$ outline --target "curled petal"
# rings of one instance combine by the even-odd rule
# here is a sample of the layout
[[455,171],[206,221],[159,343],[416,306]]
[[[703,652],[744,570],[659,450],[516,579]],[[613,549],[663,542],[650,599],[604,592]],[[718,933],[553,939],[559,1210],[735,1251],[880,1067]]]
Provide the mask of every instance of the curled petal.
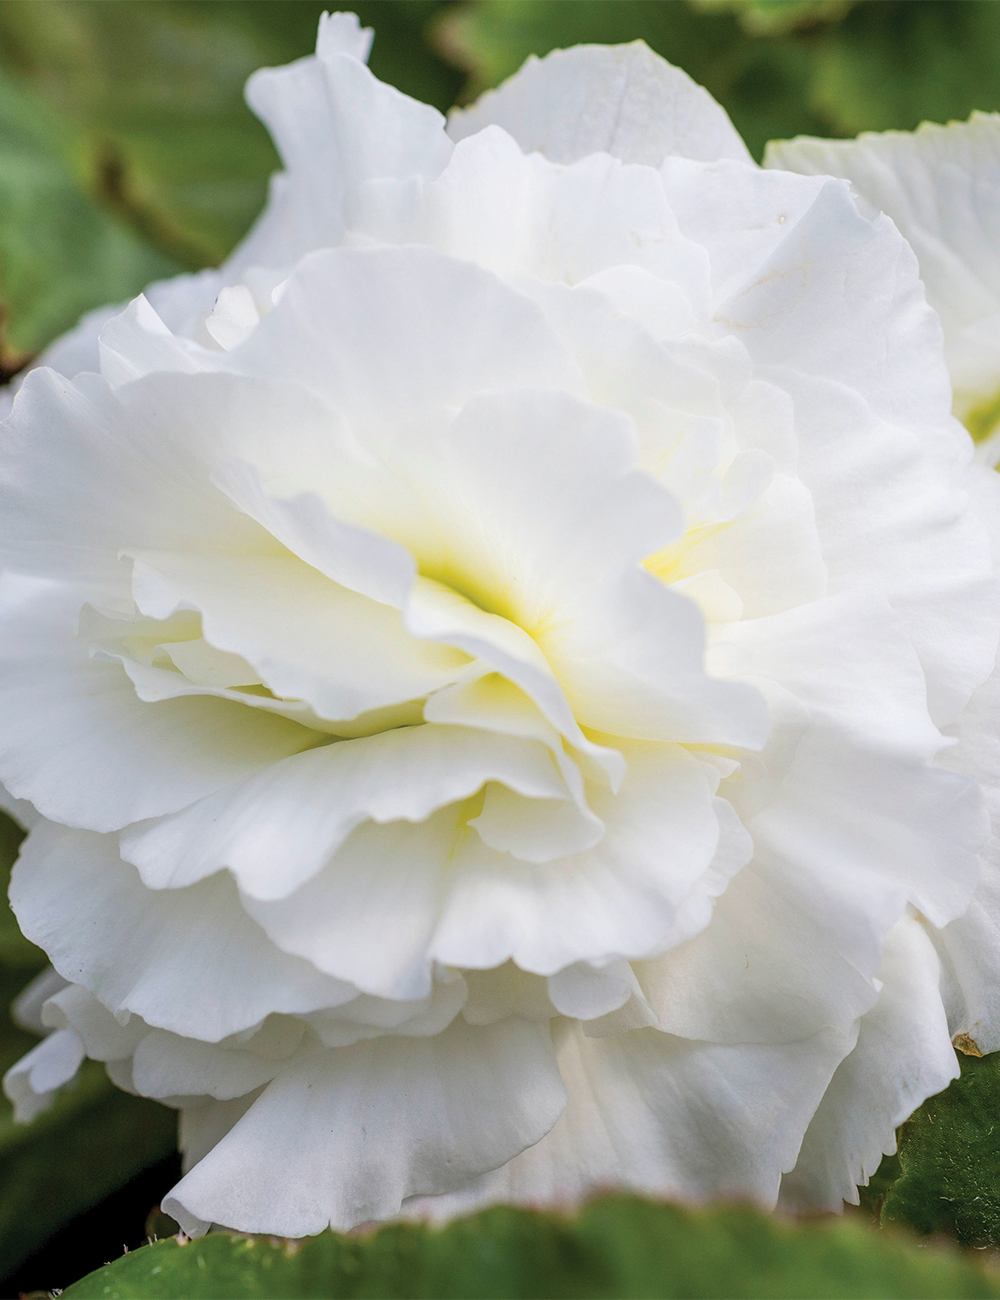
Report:
[[547,1133],[563,1108],[565,1095],[550,1043],[548,1027],[511,1019],[492,1026],[472,1027],[459,1020],[444,1033],[423,1039],[384,1038],[312,1057],[280,1075],[218,1144],[184,1178],[164,1201],[164,1209],[175,1216],[187,1232],[201,1233],[212,1220],[243,1231],[267,1231],[295,1237],[316,1233],[331,1225],[340,1230],[397,1213],[404,1199],[422,1192],[456,1186],[503,1163]]

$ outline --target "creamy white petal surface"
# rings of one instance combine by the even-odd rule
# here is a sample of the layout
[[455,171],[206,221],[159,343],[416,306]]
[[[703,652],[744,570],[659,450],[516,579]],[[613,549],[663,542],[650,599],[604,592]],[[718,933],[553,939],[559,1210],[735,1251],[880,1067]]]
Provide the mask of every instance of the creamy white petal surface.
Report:
[[[802,138],[770,144],[765,165],[811,175],[835,175],[848,179],[865,214],[887,213],[906,237],[917,257],[928,300],[940,316],[956,414],[977,440],[977,460],[992,466],[1000,457],[1000,114],[974,113],[967,123],[924,124],[915,132],[866,133],[853,142]],[[945,1000],[952,1033],[967,1035],[983,1053],[1000,1049],[1000,1029],[996,1009],[1000,1002],[1000,882],[997,871],[997,834],[1000,821],[997,737],[1000,726],[1000,679],[997,668],[945,730],[956,743],[942,755],[942,763],[983,783],[993,827],[980,885],[966,914],[934,936],[944,967]],[[1000,553],[1000,488],[995,475],[982,473],[968,483],[993,534],[994,554]]]
[[915,132],[866,133],[854,141],[817,140],[805,137],[770,144],[764,165],[798,172],[846,177],[851,182],[866,213],[887,212],[906,237],[918,258],[929,301],[939,314],[944,328],[946,355],[954,386],[955,411],[979,439],[989,436],[1000,422],[1000,114],[974,113],[967,123],[924,124]]
[[376,81],[364,64],[371,38],[350,15],[323,18],[315,57],[254,75],[247,97],[274,134],[284,166],[257,226],[221,269],[161,286],[80,333],[24,380],[0,435],[0,782],[32,828],[12,877],[11,900],[25,933],[48,951],[55,970],[32,992],[32,1021],[51,1033],[6,1079],[23,1114],[38,1112],[86,1054],[104,1062],[117,1085],[180,1108],[186,1173],[165,1204],[190,1233],[212,1225],[296,1236],[409,1213],[442,1217],[495,1199],[559,1205],[611,1185],[698,1200],[723,1195],[827,1209],[871,1173],[900,1119],[955,1074],[951,1033],[1000,1042],[989,964],[1000,912],[989,826],[999,780],[991,728],[1000,619],[991,491],[955,418],[938,319],[926,302],[913,251],[891,221],[860,210],[844,181],[756,169],[720,107],[643,45],[577,48],[536,62],[451,121]]

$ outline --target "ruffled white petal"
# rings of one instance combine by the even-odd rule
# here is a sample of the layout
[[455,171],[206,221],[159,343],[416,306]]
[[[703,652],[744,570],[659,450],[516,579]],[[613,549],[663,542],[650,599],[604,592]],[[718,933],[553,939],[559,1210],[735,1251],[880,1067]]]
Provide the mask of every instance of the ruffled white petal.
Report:
[[471,1027],[459,1021],[443,1034],[421,1039],[385,1038],[313,1057],[281,1074],[219,1143],[180,1181],[163,1203],[187,1232],[201,1232],[213,1221],[244,1231],[268,1231],[296,1237],[318,1232],[330,1225],[341,1230],[398,1212],[403,1199],[427,1191],[454,1187],[503,1162],[539,1139],[552,1126],[566,1102],[549,1039],[549,1027],[510,1019],[489,1027]]
[[[621,162],[603,153],[584,157],[567,167],[553,167],[535,155],[525,157],[512,137],[495,125],[460,142],[449,163],[436,180],[372,180],[358,190],[350,221],[355,239],[398,245],[421,244],[467,259],[505,276],[527,274],[549,283],[566,284],[617,282],[631,270],[655,277],[655,290],[647,281],[642,299],[647,312],[676,331],[695,328],[707,304],[710,268],[706,251],[681,231],[659,175],[650,167]],[[630,282],[635,295],[637,277]]]
[[406,1209],[415,1217],[448,1217],[498,1200],[540,1206],[576,1204],[580,1198],[608,1186],[695,1201],[736,1195],[774,1206],[782,1170],[794,1165],[802,1135],[837,1065],[853,1044],[853,1038],[828,1031],[804,1041],[781,1046],[715,1046],[672,1037],[654,1029],[642,1029],[610,1038],[587,1038],[578,1028],[564,1027],[557,1056],[568,1097],[566,1108],[549,1135],[497,1172],[485,1176],[453,1196],[415,1199]]
[[0,809],[26,830],[36,824],[40,815],[31,803],[27,799],[14,799],[4,787],[0,784]]
[[90,1058],[106,1062],[122,1061],[131,1057],[149,1030],[142,1018],[131,1013],[117,1018],[90,993],[80,985],[70,984],[52,994],[46,1001],[42,1009],[42,1019],[45,1026],[54,1030],[72,1029],[79,1035]]
[[625,161],[659,165],[668,154],[705,160],[733,158],[750,163],[750,155],[722,108],[684,72],[666,62],[641,41],[615,47],[585,45],[553,52],[541,60],[533,57],[498,89],[486,92],[471,108],[451,111],[448,134],[458,141],[495,122],[510,133],[525,152],[538,151],[555,163],[569,163],[590,154],[606,152]]
[[447,161],[452,149],[441,114],[378,81],[364,65],[370,38],[347,28],[352,15],[335,15],[321,37],[315,57],[303,58],[284,68],[260,70],[251,77],[246,89],[247,102],[270,130],[287,171],[274,180],[265,213],[222,269],[231,284],[247,266],[287,266],[313,249],[339,244],[344,232],[343,208],[353,189],[371,176],[435,175]]
[[481,268],[419,248],[323,251],[305,257],[289,280],[279,303],[247,342],[228,355],[228,365],[243,372],[297,381],[327,397],[365,446],[380,449],[406,429],[419,430],[421,422],[454,410],[477,391],[542,387],[582,394],[583,379],[567,351],[532,302]]
[[200,612],[205,639],[216,648],[240,656],[255,668],[261,681],[275,696],[305,701],[322,720],[351,720],[365,712],[418,699],[454,680],[467,662],[466,657],[409,636],[398,611],[337,585],[295,559],[274,556],[206,557],[174,552],[137,552],[133,557],[133,591],[139,611],[162,621],[184,608]]
[[170,819],[124,831],[121,842],[124,857],[138,866],[146,884],[154,888],[184,886],[227,866],[244,892],[259,899],[275,899],[292,893],[331,859],[354,829],[365,821],[420,823],[439,808],[466,799],[489,781],[498,781],[532,800],[571,802],[569,793],[546,747],[535,741],[514,739],[468,728],[427,725],[399,728],[363,738],[334,743],[270,766],[255,780],[202,801]]
[[537,867],[491,851],[469,839],[464,843],[463,870],[450,877],[430,951],[441,963],[476,968],[498,965],[510,957],[523,969],[549,975],[574,962],[619,956],[638,957],[678,942],[692,931],[690,905],[722,890],[725,882],[711,872],[722,840],[732,855],[731,871],[744,863],[750,851],[746,837],[734,836],[717,811],[712,774],[680,746],[631,744],[623,746],[629,770],[617,795],[595,787],[590,804],[606,825],[605,837],[588,852]]
[[48,1026],[42,1018],[43,1006],[52,996],[67,988],[67,982],[52,966],[48,966],[32,979],[13,1001],[10,1010],[11,1019],[19,1026],[31,1033],[43,1036]]
[[121,666],[92,660],[74,632],[84,592],[67,586],[4,574],[0,581],[0,600],[5,630],[0,681],[0,773],[10,794],[29,800],[41,812],[65,823],[103,830],[116,829],[132,821],[173,811],[241,776],[246,776],[314,743],[312,734],[294,722],[222,700],[183,698],[166,700],[152,707],[142,702]]
[[185,890],[147,890],[134,868],[120,860],[115,838],[43,823],[30,834],[11,878],[11,904],[25,933],[47,950],[61,975],[88,988],[111,1012],[139,1014],[148,1024],[214,1041],[258,1023],[271,1012],[300,1013],[344,1003],[354,996],[355,990],[324,975],[306,963],[277,950],[242,910],[233,883],[221,875]]
[[929,301],[941,318],[945,336],[945,352],[954,387],[955,412],[981,437],[992,431],[1000,415],[996,408],[1000,389],[1000,160],[1000,115],[974,113],[968,122],[941,126],[926,122],[915,132],[864,133],[856,141],[829,141],[804,137],[769,144],[764,166],[805,173],[839,176],[850,181],[866,213],[885,212],[891,217],[916,253]]
[[[969,505],[963,474],[972,446],[947,415],[951,395],[944,364],[915,365],[915,357],[939,353],[939,324],[924,300],[913,253],[885,217],[870,223],[859,216],[845,187],[829,181],[779,245],[718,308],[721,316],[746,346],[764,376],[787,389],[796,405],[800,475],[811,493],[832,592],[858,582],[876,582],[905,619],[927,675],[932,715],[939,724],[951,721],[990,670],[997,605],[987,540]],[[830,332],[810,328],[821,303]]]
[[51,1106],[60,1088],[75,1076],[85,1056],[83,1041],[72,1029],[65,1029],[50,1034],[5,1073],[3,1080],[3,1092],[14,1105],[14,1118],[16,1123],[28,1123]]
[[959,1073],[939,990],[940,966],[931,941],[920,921],[905,916],[889,935],[878,974],[882,987],[877,1004],[862,1017],[856,1045],[839,1066],[807,1130],[795,1169],[782,1181],[781,1202],[787,1209],[839,1210],[844,1201],[859,1204],[858,1184],[866,1185],[884,1155],[896,1152],[896,1128],[929,1096],[943,1090]]
[[946,926],[938,937],[942,957],[954,975],[960,995],[952,1011],[951,1033],[967,1033],[983,1054],[1000,1050],[1000,728],[1000,668],[974,694],[958,722],[947,730],[957,743],[943,755],[943,762],[951,769],[981,782],[991,820],[991,836],[982,853],[982,873],[978,888],[966,913]]

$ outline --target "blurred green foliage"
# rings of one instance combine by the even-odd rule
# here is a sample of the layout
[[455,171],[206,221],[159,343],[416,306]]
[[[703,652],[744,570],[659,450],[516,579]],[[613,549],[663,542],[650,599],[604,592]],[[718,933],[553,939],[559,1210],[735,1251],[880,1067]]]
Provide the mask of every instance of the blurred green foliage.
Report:
[[939,1248],[922,1249],[900,1235],[882,1235],[857,1220],[797,1227],[747,1208],[728,1207],[692,1212],[631,1197],[613,1196],[595,1201],[571,1218],[504,1207],[494,1208],[439,1229],[407,1224],[391,1225],[365,1237],[327,1234],[298,1243],[218,1235],[182,1244],[174,1238],[145,1247],[90,1275],[63,1292],[67,1300],[130,1300],[134,1297],[231,1298],[424,1297],[434,1300],[486,1297],[502,1300],[585,1297],[675,1297],[681,1300],[718,1297],[817,1300],[1000,1296],[1000,1272],[984,1269],[979,1259]]
[[92,203],[74,176],[63,150],[64,126],[58,116],[23,91],[5,69],[0,66],[0,372],[14,372],[34,351],[71,325],[85,311],[105,301],[130,297],[149,280],[179,271],[178,265],[126,226]]
[[[29,1125],[14,1124],[11,1104],[0,1096],[0,1275],[11,1272],[57,1229],[77,1214],[95,1204],[174,1148],[176,1141],[176,1114],[159,1104],[122,1093],[111,1084],[102,1065],[86,1061],[75,1086],[67,1089],[52,1108]],[[34,1046],[38,1039],[14,1024],[7,1012],[13,999],[46,963],[45,955],[21,935],[12,912],[5,902],[0,905],[0,1074]],[[0,812],[0,888],[5,899],[9,875],[23,832]]]
[[[311,51],[323,0],[0,0],[0,381],[92,307],[133,296],[152,279],[220,261],[258,213],[276,157],[267,134],[242,102],[243,83],[256,67],[287,62]],[[364,0],[353,8],[377,31],[371,64],[377,75],[443,110],[504,79],[529,55],[584,41],[616,43],[641,37],[716,95],[758,158],[767,139],[803,133],[845,136],[1000,108],[1000,4],[993,0]],[[999,1286],[966,1260],[911,1249],[856,1222],[799,1232],[747,1212],[726,1209],[696,1216],[625,1199],[599,1202],[572,1221],[499,1210],[439,1233],[401,1226],[362,1240],[326,1236],[300,1249],[220,1237],[183,1247],[167,1241],[127,1257],[66,1295],[884,1295],[1000,1295]],[[0,1107],[0,1271],[9,1271],[60,1225],[157,1160],[173,1145],[174,1115],[165,1108],[116,1092],[97,1065],[89,1065],[52,1110],[29,1127],[14,1127],[6,1101]],[[1000,1058],[963,1061],[962,1079],[903,1126],[899,1156],[886,1160],[862,1201],[875,1221],[946,1233],[979,1246],[1000,1243]],[[0,905],[0,997],[7,1003],[44,961]],[[0,1063],[5,1069],[35,1041],[4,1018],[0,1024]],[[8,869],[20,832],[0,820],[0,869]]]

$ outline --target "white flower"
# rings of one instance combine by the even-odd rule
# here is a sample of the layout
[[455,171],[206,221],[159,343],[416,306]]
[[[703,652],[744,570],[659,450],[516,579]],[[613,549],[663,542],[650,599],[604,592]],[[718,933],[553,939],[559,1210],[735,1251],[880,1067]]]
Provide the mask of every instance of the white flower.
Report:
[[975,1028],[942,993],[944,928],[967,912],[987,828],[977,784],[943,765],[948,739],[996,661],[1000,604],[980,502],[996,490],[954,418],[937,317],[926,305],[913,254],[889,219],[860,216],[845,182],[756,169],[717,104],[643,46],[578,48],[537,62],[451,123],[373,80],[356,21],[338,16],[322,25],[317,57],[253,79],[250,100],[273,129],[287,167],[257,228],[222,271],[139,300],[101,329],[98,374],[31,373],[2,432],[0,779],[41,813],[14,872],[11,900],[26,934],[47,949],[64,987],[36,990],[48,1036],[7,1081],[25,1109],[69,1077],[83,1048],[122,1086],[179,1107],[187,1172],[165,1204],[189,1232],[211,1224],[295,1236],[403,1213],[443,1215],[490,1200],[561,1203],[601,1187],[834,1207],[875,1169],[901,1118],[958,1073],[950,1035]]

